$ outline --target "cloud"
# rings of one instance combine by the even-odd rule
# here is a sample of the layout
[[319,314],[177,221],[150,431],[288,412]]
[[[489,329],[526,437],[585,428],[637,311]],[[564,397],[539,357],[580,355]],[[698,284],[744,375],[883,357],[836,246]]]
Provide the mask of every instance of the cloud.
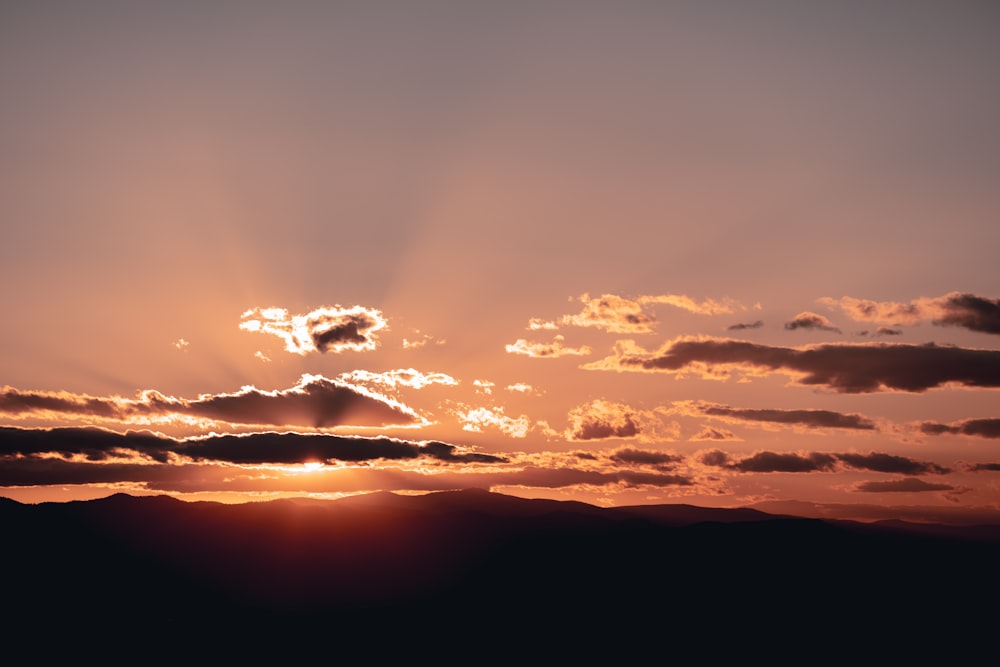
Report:
[[824,297],[818,301],[832,308],[838,308],[854,320],[906,324],[913,324],[919,321],[928,320],[937,325],[962,327],[974,331],[1000,335],[1000,299],[991,299],[968,293],[953,292],[940,297],[924,297],[905,303],[864,300],[846,296],[839,299]]
[[551,330],[563,326],[588,327],[600,329],[611,333],[644,334],[653,332],[656,322],[654,315],[647,311],[643,306],[654,305],[669,305],[694,313],[707,315],[728,314],[746,308],[731,299],[716,300],[710,299],[698,302],[685,295],[670,294],[641,296],[633,300],[612,294],[604,294],[593,298],[585,292],[578,299],[583,305],[580,313],[564,315],[555,321],[533,318],[529,321],[528,330]]
[[636,421],[636,416],[629,406],[598,400],[584,406],[577,407],[569,413],[569,425],[566,432],[569,440],[588,440],[614,438],[631,438],[637,436],[640,432],[640,428]]
[[834,326],[826,317],[810,312],[801,312],[790,321],[784,324],[784,328],[788,330],[804,329],[829,331],[840,333],[840,329]]
[[1000,387],[1000,351],[962,348],[954,346],[893,344],[827,344],[793,348],[763,345],[740,340],[709,338],[678,338],[652,353],[646,352],[630,341],[619,341],[612,356],[583,366],[587,370],[678,373],[687,369],[708,378],[725,379],[731,370],[741,370],[748,374],[783,373],[793,377],[798,384],[809,386],[825,386],[839,393],[867,393],[888,390],[919,392],[949,384],[987,388]]
[[739,441],[740,439],[733,432],[723,429],[717,429],[706,426],[698,433],[688,440],[695,442],[700,441]]
[[269,432],[235,435],[217,435],[180,439],[144,432],[131,431],[123,434],[96,428],[25,429],[0,426],[0,457],[6,459],[44,455],[56,455],[69,458],[78,455],[92,462],[134,458],[130,452],[163,464],[181,457],[196,461],[208,461],[235,464],[292,464],[310,462],[359,462],[377,460],[404,460],[424,457],[447,462],[477,462],[488,463],[505,462],[504,458],[464,450],[454,445],[433,441],[415,442],[384,437],[372,438],[309,433]]
[[518,339],[514,344],[508,344],[504,347],[508,353],[519,354],[535,358],[556,358],[566,356],[585,356],[591,354],[592,350],[587,345],[577,348],[565,347],[561,344],[564,339],[563,335],[556,335],[552,343],[529,342],[524,339]]
[[[492,466],[488,469],[457,472],[446,471],[430,473],[414,470],[368,468],[344,470],[326,468],[303,475],[266,478],[256,474],[240,474],[230,467],[219,470],[220,466],[205,466],[198,470],[205,474],[188,476],[176,475],[146,483],[147,488],[169,492],[189,492],[208,491],[321,493],[381,490],[390,491],[427,491],[478,488],[488,489],[521,487],[526,488],[611,487],[644,488],[691,487],[695,481],[684,475],[642,470],[603,471],[565,467],[555,468],[529,466],[500,470]],[[0,462],[0,482],[3,478],[2,462]]]
[[[305,374],[292,388],[278,391],[264,391],[249,385],[234,393],[204,394],[195,399],[174,398],[149,389],[141,392],[136,400],[114,397],[96,397],[59,392],[22,391],[8,386],[0,390],[0,413],[19,418],[33,417],[46,419],[85,418],[132,424],[168,423],[174,421],[191,426],[214,427],[220,423],[274,426],[293,426],[315,428],[345,426],[368,427],[407,426],[424,424],[425,420],[404,404],[366,389],[316,375]],[[200,424],[198,420],[207,420],[210,424]]]
[[709,466],[729,468],[741,472],[767,473],[774,472],[789,472],[794,473],[824,471],[833,471],[836,461],[836,457],[829,454],[815,453],[804,454],[790,453],[778,453],[765,451],[759,452],[739,460],[734,460],[726,453],[720,450],[710,450],[699,455],[700,462]]
[[593,298],[585,293],[578,298],[584,304],[581,312],[575,315],[565,315],[559,321],[562,325],[582,327],[594,327],[613,333],[630,333],[635,334],[652,332],[655,321],[653,316],[645,312],[639,302],[608,294]]
[[723,314],[730,314],[736,311],[745,309],[742,305],[731,299],[726,298],[720,301],[718,300],[708,299],[699,303],[684,295],[667,294],[654,296],[642,296],[637,299],[638,304],[666,304],[698,314],[710,315]]
[[840,453],[834,455],[843,463],[852,468],[868,470],[879,472],[913,475],[932,474],[945,474],[952,471],[935,463],[918,461],[902,456],[879,453],[860,454],[856,453]]
[[668,412],[662,409],[650,410],[638,410],[627,405],[598,399],[572,409],[568,414],[568,425],[562,435],[568,440],[573,441],[600,440],[614,438],[635,438],[660,441],[677,439],[679,432],[679,427],[676,423],[666,424],[661,416]]
[[529,384],[520,382],[508,385],[505,387],[507,391],[512,392],[527,394],[537,393],[533,386]]
[[280,337],[285,343],[285,351],[301,355],[313,352],[333,352],[375,350],[378,344],[376,332],[386,327],[387,322],[380,311],[358,305],[348,308],[336,305],[321,307],[303,315],[289,315],[287,310],[280,308],[254,308],[242,313],[239,329],[247,331],[265,333]]
[[447,374],[434,372],[428,373],[421,372],[411,368],[407,369],[399,369],[377,373],[365,370],[356,370],[339,374],[338,380],[348,383],[368,383],[391,387],[403,386],[418,389],[435,384],[455,386],[459,382]]
[[619,464],[628,465],[653,466],[659,469],[670,469],[677,463],[683,460],[681,456],[672,453],[650,450],[644,450],[631,447],[622,447],[611,452],[608,457],[612,461]]
[[717,404],[697,403],[694,408],[699,414],[730,420],[767,422],[771,423],[801,425],[810,428],[837,428],[867,430],[876,430],[874,422],[867,418],[857,414],[845,414],[833,411],[813,409],[801,410],[759,409],[737,408]]
[[988,471],[993,472],[1000,472],[1000,463],[981,463],[972,465],[967,468],[969,471],[976,472]]
[[480,407],[466,410],[458,410],[453,413],[463,425],[462,430],[473,432],[481,432],[486,428],[495,428],[509,436],[516,438],[525,438],[531,426],[529,418],[523,414],[516,418],[505,415],[502,407],[487,408]]
[[172,346],[181,351],[187,351],[187,349],[190,345],[189,341],[183,338],[180,338],[175,341],[173,341]]
[[923,422],[920,427],[921,432],[928,435],[953,434],[971,435],[986,438],[1000,438],[1000,418],[984,418],[982,419],[972,419],[946,424],[934,422]]
[[738,323],[731,325],[726,329],[730,330],[740,330],[755,329],[763,327],[764,323],[762,320],[757,320],[750,323]]
[[947,484],[931,483],[915,478],[905,478],[900,480],[884,481],[872,481],[860,483],[855,486],[854,490],[860,492],[871,492],[875,493],[896,492],[914,492],[947,491],[955,490],[955,487]]
[[533,330],[554,330],[558,329],[558,324],[552,321],[548,321],[537,318],[531,318],[526,329]]
[[875,452],[867,454],[851,453],[779,453],[768,451],[757,452],[750,456],[736,459],[727,453],[720,450],[711,450],[700,453],[698,460],[704,465],[726,468],[746,473],[761,473],[784,472],[789,473],[832,472],[836,470],[838,463],[845,467],[879,472],[915,475],[930,474],[944,474],[951,471],[934,463],[917,461],[905,457]]
[[178,452],[196,460],[210,460],[241,464],[324,462],[342,461],[351,462],[410,459],[424,457],[451,462],[503,462],[503,458],[486,454],[463,452],[456,446],[436,441],[418,443],[384,437],[368,438],[322,434],[280,433],[255,433],[243,435],[225,435],[184,441]]
[[887,327],[878,327],[875,334],[877,336],[895,336],[902,335],[902,331],[900,330]]

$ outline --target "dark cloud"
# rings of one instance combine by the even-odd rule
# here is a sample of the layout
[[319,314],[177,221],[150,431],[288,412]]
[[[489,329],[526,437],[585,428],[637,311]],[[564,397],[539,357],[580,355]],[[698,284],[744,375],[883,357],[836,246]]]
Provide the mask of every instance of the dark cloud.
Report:
[[699,455],[698,459],[702,464],[715,467],[724,467],[728,465],[730,461],[729,455],[721,450],[716,449],[703,452]]
[[741,472],[767,473],[774,472],[833,472],[838,462],[851,468],[883,472],[915,475],[947,473],[951,471],[934,463],[917,461],[904,457],[880,453],[859,454],[855,453],[778,453],[767,451],[758,452],[748,457],[737,459],[720,450],[710,450],[699,455],[699,461],[706,465],[731,469]]
[[790,321],[784,324],[784,328],[788,330],[804,329],[829,331],[840,333],[840,329],[834,326],[826,317],[810,312],[802,312]]
[[941,311],[932,321],[935,325],[958,326],[975,331],[994,334],[1000,334],[1000,299],[989,299],[966,293],[953,293],[939,299],[937,304]]
[[95,397],[57,392],[22,391],[9,387],[0,390],[0,412],[20,417],[84,416],[122,422],[141,421],[146,418],[192,417],[237,424],[310,427],[410,425],[423,422],[421,418],[407,406],[369,390],[319,376],[304,375],[296,386],[281,391],[264,391],[251,386],[229,394],[203,395],[196,399],[169,397],[152,390],[142,391],[135,400],[116,397]]
[[814,428],[844,428],[849,429],[872,430],[876,428],[874,422],[860,415],[854,414],[846,414],[824,410],[794,410],[734,408],[717,405],[701,406],[701,414],[744,420],[788,424],[799,424]]
[[359,314],[348,314],[335,317],[328,315],[320,315],[310,318],[307,322],[310,336],[315,346],[320,352],[335,351],[351,346],[363,346],[370,340],[371,332],[376,328],[378,321],[366,313]]
[[982,463],[969,466],[967,469],[974,472],[988,471],[993,472],[1000,472],[1000,463]]
[[854,453],[841,453],[835,455],[840,461],[853,468],[889,473],[895,473],[912,475],[931,474],[944,474],[950,472],[949,469],[930,462],[922,462],[900,456],[881,453],[858,454]]
[[146,455],[161,463],[169,460],[169,454],[185,456],[198,461],[211,461],[238,464],[291,464],[309,462],[395,460],[425,457],[448,462],[504,462],[500,457],[463,451],[455,446],[440,442],[414,442],[384,437],[369,438],[316,434],[286,433],[257,433],[245,435],[227,435],[181,440],[140,432],[119,433],[91,428],[27,429],[0,427],[0,456],[9,457],[54,454],[65,456],[80,454],[93,461],[104,461],[131,451]]
[[728,466],[743,472],[807,472],[832,470],[836,460],[833,455],[818,453],[811,453],[804,455],[789,453],[759,452],[732,464]]
[[54,454],[65,457],[80,455],[91,461],[104,461],[120,453],[132,451],[148,456],[159,462],[167,462],[169,452],[176,450],[181,443],[172,439],[141,431],[122,434],[96,428],[25,429],[12,427],[0,427],[0,457],[32,456],[42,454]]
[[949,424],[930,422],[923,422],[920,427],[922,432],[929,435],[952,434],[972,435],[987,438],[1000,438],[1000,418],[985,418],[983,419],[972,419]]
[[955,487],[945,484],[929,483],[919,479],[910,477],[898,480],[886,481],[872,481],[860,483],[854,487],[856,491],[863,492],[883,493],[886,492],[917,492],[940,491],[948,491],[955,490]]
[[682,460],[681,456],[660,451],[644,450],[629,447],[625,447],[616,450],[611,453],[609,457],[612,461],[622,464],[629,464],[663,466],[669,466]]
[[763,327],[764,323],[762,320],[757,320],[750,323],[737,323],[729,326],[726,330],[740,330],[755,329]]
[[734,460],[727,454],[717,449],[701,454],[700,460],[703,464],[732,469],[742,472],[766,473],[771,472],[789,472],[794,473],[824,471],[831,471],[834,467],[837,459],[834,455],[818,453],[801,454],[793,453],[778,453],[766,451],[759,452],[739,460]]
[[880,336],[895,336],[902,335],[902,331],[898,329],[895,329],[887,327],[879,327],[876,331],[875,335]]
[[864,393],[888,390],[919,392],[951,383],[972,387],[1000,387],[1000,351],[962,348],[953,346],[894,344],[828,344],[798,348],[771,346],[736,340],[707,338],[703,339],[680,339],[669,344],[656,353],[637,353],[631,348],[619,348],[616,355],[582,367],[593,370],[619,370],[676,372],[693,365],[749,367],[797,376],[797,383],[805,385],[823,385],[841,393]]
[[454,446],[439,442],[419,443],[383,437],[371,438],[349,437],[320,434],[280,433],[256,433],[247,435],[228,435],[182,441],[177,451],[196,460],[223,461],[236,464],[299,463],[312,461],[325,462],[343,461],[348,462],[412,459],[422,456],[448,462],[503,462],[500,457],[474,453],[462,453]]

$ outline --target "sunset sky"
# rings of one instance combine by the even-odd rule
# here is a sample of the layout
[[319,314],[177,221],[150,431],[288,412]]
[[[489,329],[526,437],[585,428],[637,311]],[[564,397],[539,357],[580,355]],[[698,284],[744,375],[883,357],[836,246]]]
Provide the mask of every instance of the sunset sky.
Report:
[[518,496],[581,500],[601,505],[681,502],[709,506],[753,505],[865,518],[997,517],[1000,506],[1000,4],[984,1],[457,2],[53,1],[0,3],[0,495],[26,502],[94,498],[120,491],[223,501],[482,487]]

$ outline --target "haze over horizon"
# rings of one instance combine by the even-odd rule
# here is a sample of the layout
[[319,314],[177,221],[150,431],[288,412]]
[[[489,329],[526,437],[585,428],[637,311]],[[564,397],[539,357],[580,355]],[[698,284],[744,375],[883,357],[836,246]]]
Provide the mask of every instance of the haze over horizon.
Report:
[[1000,514],[1000,219],[1000,78],[1000,5],[980,2],[561,2],[234,2],[55,2],[0,5],[0,305],[0,496],[28,503],[104,497],[117,492],[224,501],[481,488],[528,498],[574,499],[601,506],[683,503],[708,507],[798,507],[842,517],[970,520]]

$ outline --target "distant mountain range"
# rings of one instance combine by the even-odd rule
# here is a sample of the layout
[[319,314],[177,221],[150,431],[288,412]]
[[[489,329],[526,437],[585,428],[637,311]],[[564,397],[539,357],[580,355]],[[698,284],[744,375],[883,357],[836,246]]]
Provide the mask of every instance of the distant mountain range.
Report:
[[[602,508],[576,502],[523,499],[474,489],[414,496],[379,493],[333,501],[287,500],[231,505],[119,494],[98,500],[28,505],[0,498],[4,623],[10,637],[28,637],[40,632],[74,640],[78,649],[110,636],[137,638],[183,653],[197,646],[231,656],[249,646],[258,658],[266,648],[286,656],[297,647],[364,643],[372,659],[407,650],[450,653],[462,642],[475,642],[474,656],[624,656],[637,649],[670,651],[679,642],[717,656],[740,647],[753,653],[765,641],[777,652],[793,639],[827,646],[826,652],[873,642],[885,650],[947,650],[962,652],[996,631],[1000,526],[949,526],[888,521],[869,524],[768,514],[754,509],[716,509],[677,504]],[[40,659],[61,645],[34,642]]]

